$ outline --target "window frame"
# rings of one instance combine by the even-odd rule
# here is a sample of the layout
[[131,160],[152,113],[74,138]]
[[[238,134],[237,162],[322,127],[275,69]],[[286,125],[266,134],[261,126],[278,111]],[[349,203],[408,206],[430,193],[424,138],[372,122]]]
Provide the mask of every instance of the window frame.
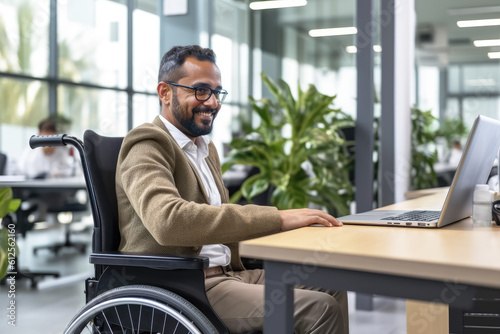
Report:
[[125,87],[119,87],[102,85],[86,82],[75,82],[64,78],[60,78],[58,74],[58,33],[57,29],[58,13],[58,0],[49,0],[50,13],[49,30],[49,57],[49,63],[47,76],[37,76],[24,73],[4,72],[0,70],[0,78],[7,78],[17,80],[33,80],[40,81],[48,85],[48,99],[49,103],[48,108],[49,113],[47,116],[58,114],[58,89],[61,85],[95,89],[100,90],[110,90],[127,93],[127,131],[131,130],[133,126],[133,103],[135,95],[156,96],[156,92],[134,89],[133,74],[133,49],[134,45],[133,38],[133,30],[134,26],[133,17],[133,13],[135,9],[140,9],[135,0],[127,0],[123,1],[127,8],[127,66],[126,70],[127,74],[127,83]]

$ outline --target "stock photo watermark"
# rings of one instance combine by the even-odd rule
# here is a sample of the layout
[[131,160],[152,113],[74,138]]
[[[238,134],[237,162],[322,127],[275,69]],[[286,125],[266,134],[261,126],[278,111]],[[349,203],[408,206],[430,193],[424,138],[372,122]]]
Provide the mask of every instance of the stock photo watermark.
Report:
[[8,302],[6,310],[7,311],[6,316],[8,325],[15,327],[16,326],[17,316],[16,291],[16,277],[17,273],[16,268],[16,237],[15,224],[11,223],[7,225],[7,233],[8,231],[7,240],[7,270],[5,280],[7,287],[7,294]]

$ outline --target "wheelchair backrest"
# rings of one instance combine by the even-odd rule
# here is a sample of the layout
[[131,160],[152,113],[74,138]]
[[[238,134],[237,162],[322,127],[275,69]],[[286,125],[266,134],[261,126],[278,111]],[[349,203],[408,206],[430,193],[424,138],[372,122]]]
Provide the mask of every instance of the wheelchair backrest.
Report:
[[94,227],[93,244],[92,248],[94,252],[102,252],[117,251],[120,241],[120,236],[118,222],[118,212],[115,185],[115,176],[117,161],[123,138],[124,137],[108,137],[99,135],[90,129],[84,132],[84,149],[91,181],[94,188],[96,202],[98,211],[94,218]]

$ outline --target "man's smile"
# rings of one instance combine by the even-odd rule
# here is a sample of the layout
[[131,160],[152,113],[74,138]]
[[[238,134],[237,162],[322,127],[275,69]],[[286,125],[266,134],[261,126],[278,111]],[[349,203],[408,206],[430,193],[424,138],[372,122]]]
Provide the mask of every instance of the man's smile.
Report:
[[203,123],[207,125],[215,118],[217,114],[217,110],[195,110],[197,109],[193,110],[193,113],[198,115],[200,119]]
[[198,113],[200,116],[211,117],[213,116],[213,113],[211,112],[198,112]]

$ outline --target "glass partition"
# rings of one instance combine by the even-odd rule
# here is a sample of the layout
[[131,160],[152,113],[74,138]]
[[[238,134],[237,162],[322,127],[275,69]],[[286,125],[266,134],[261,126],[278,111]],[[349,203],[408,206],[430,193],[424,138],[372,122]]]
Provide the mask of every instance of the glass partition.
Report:
[[[355,2],[351,1],[337,0],[339,1],[309,1],[306,7],[271,10],[262,15],[265,29],[262,33],[262,38],[273,38],[278,44],[272,53],[276,52],[281,65],[278,75],[290,85],[292,92],[296,93],[298,83],[304,89],[310,84],[314,84],[321,93],[332,95],[337,95],[336,107],[355,117],[356,112],[356,70],[354,45],[356,36],[353,29],[355,24]],[[329,33],[323,29],[336,29],[346,27],[346,31],[333,31]],[[262,41],[264,52],[268,52],[266,42]]]
[[[491,24],[491,19],[500,18],[500,7],[498,1],[480,0],[472,2],[463,0],[448,2],[425,0],[417,0],[415,4],[417,27],[415,35],[417,79],[417,105],[423,110],[431,110],[433,115],[439,119],[442,125],[447,120],[462,120],[468,132],[477,115],[481,114],[500,120],[500,59],[494,57],[495,53],[500,51],[500,26]],[[440,162],[446,162],[446,153],[438,156]],[[467,134],[463,134],[460,140],[464,145]],[[440,151],[446,152],[450,147],[439,147]]]
[[212,21],[213,27],[213,32],[210,39],[210,46],[217,55],[217,64],[221,71],[221,79],[223,88],[227,90],[229,94],[223,104],[214,124],[214,129],[210,136],[216,146],[221,159],[227,149],[227,145],[233,137],[241,132],[241,116],[248,115],[248,96],[252,94],[249,84],[251,79],[250,70],[250,38],[251,34],[250,19],[250,13],[248,7],[237,1],[216,0],[213,7],[215,20]]

